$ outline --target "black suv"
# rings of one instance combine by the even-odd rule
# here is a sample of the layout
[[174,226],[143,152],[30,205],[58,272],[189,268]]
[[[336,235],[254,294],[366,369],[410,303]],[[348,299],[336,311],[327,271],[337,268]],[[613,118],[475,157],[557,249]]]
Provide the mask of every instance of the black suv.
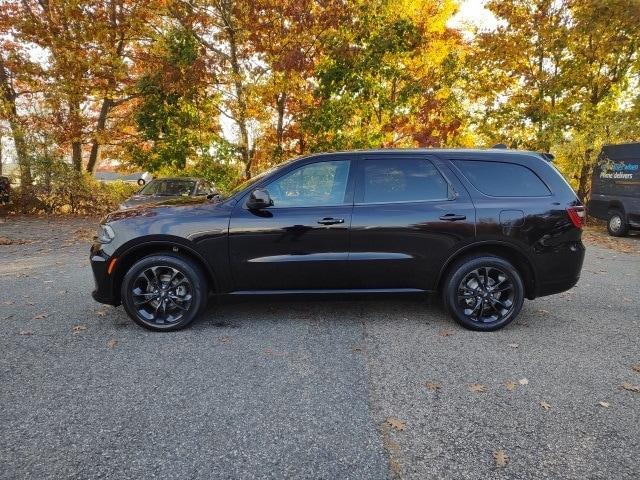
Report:
[[524,300],[565,291],[578,282],[585,251],[580,237],[584,210],[574,192],[552,164],[542,154],[505,150],[415,150],[358,151],[310,155],[285,163],[246,182],[228,196],[202,205],[144,207],[112,213],[104,219],[90,255],[97,287],[92,296],[99,302],[123,306],[132,320],[151,330],[176,330],[190,324],[204,309],[209,295],[222,296],[293,294],[420,293],[440,291],[446,308],[457,322],[470,329],[489,331],[504,327],[518,315]]

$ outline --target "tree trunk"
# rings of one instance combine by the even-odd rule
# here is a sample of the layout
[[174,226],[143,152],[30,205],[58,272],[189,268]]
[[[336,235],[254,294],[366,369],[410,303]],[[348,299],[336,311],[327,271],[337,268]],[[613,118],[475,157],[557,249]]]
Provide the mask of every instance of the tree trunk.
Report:
[[253,157],[250,146],[247,121],[247,107],[240,63],[238,57],[238,48],[236,34],[234,27],[229,17],[233,14],[231,11],[225,12],[228,17],[226,17],[226,32],[229,43],[229,60],[231,64],[235,94],[237,101],[237,114],[236,119],[240,132],[240,151],[242,156],[242,160],[245,165],[245,179],[251,178],[251,169]]
[[588,194],[590,190],[590,185],[589,181],[593,170],[592,155],[594,150],[589,149],[584,152],[582,165],[580,170],[578,190],[577,194],[580,200],[584,203]]
[[22,126],[16,118],[11,118],[9,122],[12,131],[17,158],[20,172],[20,183],[21,187],[27,187],[31,186],[33,182],[32,177],[30,159],[28,153],[27,145],[22,128]]
[[72,164],[75,171],[80,172],[82,171],[82,137],[80,115],[80,102],[75,99],[70,99],[69,104],[69,109],[72,138],[71,142],[72,150]]
[[285,109],[287,95],[286,92],[280,92],[276,97],[277,118],[276,133],[276,155],[279,159],[282,155],[283,151],[284,119]]
[[20,178],[21,186],[28,187],[32,185],[31,167],[25,138],[23,129],[17,113],[16,102],[17,94],[6,71],[2,56],[0,56],[0,92],[2,95],[0,98],[6,102],[9,123],[14,141],[15,148],[20,172]]
[[108,115],[113,105],[113,100],[104,97],[102,104],[101,110],[97,121],[96,132],[92,141],[91,149],[86,169],[89,173],[93,174],[100,163],[102,146],[101,143],[101,136],[105,129]]

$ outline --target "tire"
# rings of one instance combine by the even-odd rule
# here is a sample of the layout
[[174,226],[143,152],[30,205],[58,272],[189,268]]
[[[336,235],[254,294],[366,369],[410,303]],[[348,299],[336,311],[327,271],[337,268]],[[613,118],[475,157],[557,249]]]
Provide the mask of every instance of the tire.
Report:
[[186,327],[202,313],[206,306],[208,290],[206,279],[200,268],[190,260],[179,256],[169,255],[151,255],[143,258],[134,264],[125,275],[121,287],[121,296],[123,307],[131,319],[144,328],[155,331],[175,331]]
[[618,237],[622,237],[626,235],[629,230],[629,226],[626,222],[624,214],[618,210],[614,210],[610,212],[607,223],[607,227],[608,233],[612,236]]
[[443,303],[447,311],[454,320],[462,326],[468,329],[478,331],[493,331],[503,328],[514,320],[521,310],[524,300],[524,287],[520,273],[511,263],[500,257],[489,255],[482,255],[463,258],[454,264],[445,277],[442,292]]

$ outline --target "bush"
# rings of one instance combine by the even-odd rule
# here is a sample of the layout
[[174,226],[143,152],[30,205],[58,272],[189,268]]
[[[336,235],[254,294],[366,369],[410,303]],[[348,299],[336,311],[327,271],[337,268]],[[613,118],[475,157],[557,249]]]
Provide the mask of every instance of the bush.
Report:
[[119,181],[108,184],[100,182],[87,173],[80,173],[67,169],[63,172],[58,172],[44,181],[40,178],[33,186],[16,188],[13,192],[13,198],[14,210],[24,213],[70,214],[94,215],[104,214],[117,209],[120,203],[137,191],[139,187]]

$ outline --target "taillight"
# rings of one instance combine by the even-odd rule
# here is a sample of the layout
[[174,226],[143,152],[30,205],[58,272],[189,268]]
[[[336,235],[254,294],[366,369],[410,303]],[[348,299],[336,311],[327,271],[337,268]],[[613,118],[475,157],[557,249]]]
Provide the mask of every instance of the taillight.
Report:
[[567,212],[569,217],[573,224],[577,228],[582,229],[586,215],[585,206],[575,206],[567,208]]

